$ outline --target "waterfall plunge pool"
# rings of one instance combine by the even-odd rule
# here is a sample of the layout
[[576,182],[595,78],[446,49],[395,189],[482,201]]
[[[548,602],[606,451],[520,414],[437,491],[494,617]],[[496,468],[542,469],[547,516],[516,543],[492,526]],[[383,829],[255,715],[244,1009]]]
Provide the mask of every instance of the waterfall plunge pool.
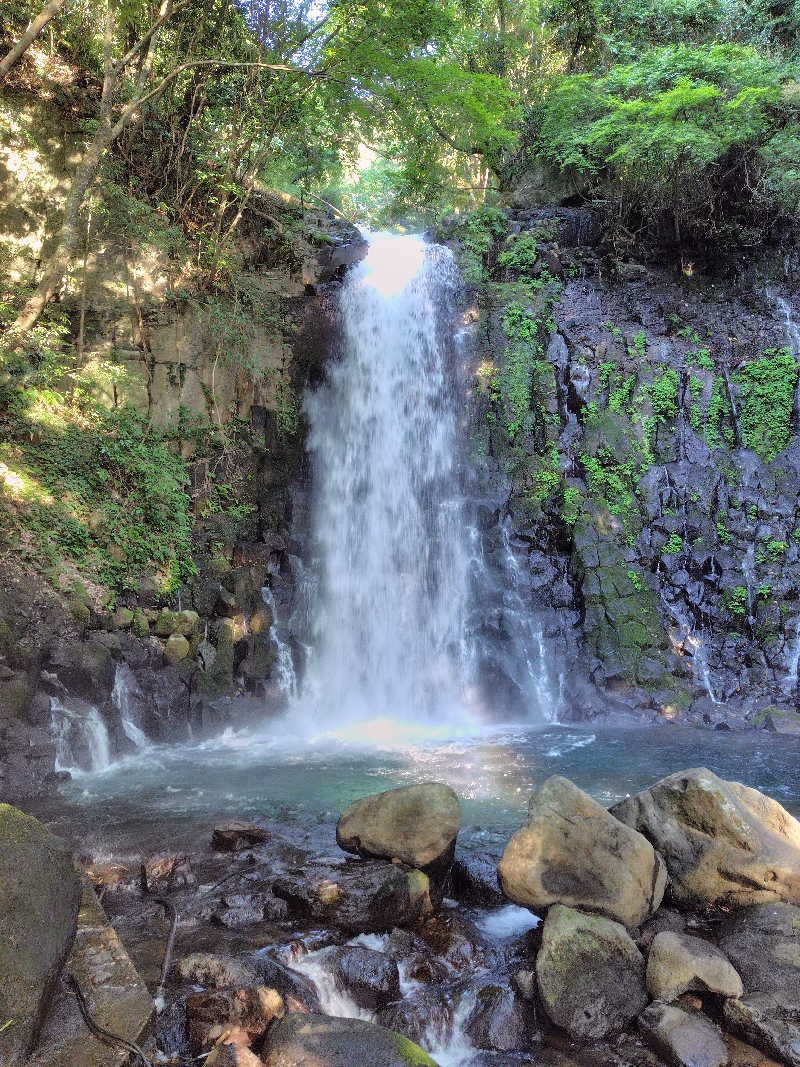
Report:
[[[228,731],[216,738],[196,744],[149,747],[93,773],[77,773],[50,798],[35,803],[36,812],[93,857],[148,854],[159,850],[181,851],[207,844],[214,822],[221,818],[279,818],[289,834],[317,839],[321,848],[334,848],[334,828],[339,812],[356,798],[401,785],[436,779],[450,784],[462,799],[463,823],[461,847],[499,853],[512,832],[521,825],[530,793],[550,774],[565,775],[607,807],[666,775],[691,766],[707,766],[721,777],[741,781],[772,796],[795,814],[800,816],[800,739],[763,732],[732,733],[677,726],[492,726],[462,734],[436,729],[407,731],[394,742],[359,743],[329,735],[293,744],[277,722],[272,732]],[[389,722],[375,723],[372,735],[391,731]]]

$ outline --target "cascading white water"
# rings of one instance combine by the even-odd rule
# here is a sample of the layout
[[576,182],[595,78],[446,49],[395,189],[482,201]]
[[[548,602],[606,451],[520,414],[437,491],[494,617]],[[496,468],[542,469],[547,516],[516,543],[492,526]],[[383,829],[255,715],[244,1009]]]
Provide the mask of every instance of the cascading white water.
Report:
[[116,668],[114,683],[111,696],[112,703],[119,713],[121,726],[124,733],[134,744],[138,750],[144,748],[149,744],[147,736],[141,727],[137,706],[138,686],[134,673],[126,663],[119,663]]
[[452,252],[440,246],[426,246],[419,237],[378,235],[372,239],[367,259],[349,275],[341,296],[343,354],[331,371],[329,383],[307,399],[315,482],[314,543],[319,583],[312,614],[314,655],[308,666],[299,704],[314,724],[341,727],[353,722],[388,718],[417,723],[461,719],[467,666],[463,645],[468,563],[462,505],[457,485],[457,406],[445,375],[446,341],[451,337],[445,321],[458,282]]
[[107,727],[96,707],[76,698],[66,697],[62,699],[51,697],[51,730],[56,746],[55,770],[72,772],[97,771],[107,768],[111,762],[111,746]]

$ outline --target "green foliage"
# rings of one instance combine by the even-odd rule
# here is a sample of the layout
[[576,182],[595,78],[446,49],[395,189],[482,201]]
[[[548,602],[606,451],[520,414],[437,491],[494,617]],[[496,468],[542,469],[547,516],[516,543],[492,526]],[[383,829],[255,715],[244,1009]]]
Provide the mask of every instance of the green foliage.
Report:
[[755,561],[757,565],[774,565],[782,561],[788,547],[787,542],[773,539],[761,545],[756,549],[755,556]]
[[505,234],[507,229],[507,222],[504,215],[496,209],[482,208],[457,220],[456,233],[459,243],[458,259],[463,278],[468,285],[479,287],[485,280],[486,258],[493,241]]
[[563,491],[563,502],[561,512],[561,517],[563,521],[568,527],[573,528],[582,510],[583,502],[583,498],[579,489],[571,486],[566,486]]
[[[799,170],[790,161],[799,134],[793,97],[783,91],[796,75],[793,68],[776,58],[762,56],[752,47],[717,43],[709,47],[682,43],[643,50],[635,60],[613,67],[602,75],[569,74],[554,79],[548,91],[532,109],[528,121],[531,154],[562,169],[582,173],[588,181],[615,182],[628,211],[642,214],[680,230],[701,231],[713,225],[711,215],[730,214],[740,206],[732,185],[746,172],[762,207],[797,209]],[[761,179],[753,185],[753,172]]]
[[710,349],[706,348],[690,349],[686,354],[686,362],[688,366],[698,366],[702,369],[711,372],[714,370],[714,363],[710,355]]
[[636,571],[628,568],[627,575],[634,589],[638,592],[643,589],[643,581],[641,575]]
[[724,378],[715,375],[712,385],[712,390],[707,417],[704,429],[704,436],[709,448],[715,449],[727,446],[729,448],[733,447],[735,440],[734,433],[731,423],[732,413]]
[[28,388],[16,392],[8,403],[5,440],[0,446],[0,457],[14,476],[6,501],[10,523],[7,544],[40,565],[55,568],[63,557],[71,559],[104,582],[116,587],[132,587],[142,574],[157,571],[164,593],[171,592],[195,572],[191,554],[191,518],[188,506],[188,481],[184,461],[170,450],[163,436],[130,406],[106,410],[79,396],[69,405],[53,391]]
[[662,554],[667,555],[678,555],[683,551],[684,545],[683,539],[678,533],[674,532],[670,534],[670,535],[662,550]]
[[505,307],[502,318],[502,325],[509,342],[500,376],[500,383],[509,411],[506,427],[509,440],[513,442],[527,427],[532,397],[534,372],[537,368],[543,349],[538,337],[539,324],[534,315],[525,307],[517,302]]
[[677,372],[673,368],[668,368],[654,378],[650,391],[650,396],[652,408],[652,416],[656,424],[666,425],[676,417],[678,409],[678,396],[679,380]]
[[737,586],[732,589],[728,590],[723,593],[723,599],[726,607],[730,614],[735,617],[742,617],[746,615],[748,610],[748,596],[747,589],[743,586]]
[[770,461],[791,442],[792,431],[791,419],[798,368],[790,348],[769,349],[761,358],[743,364],[732,379],[739,392],[742,444]]
[[718,519],[716,523],[716,529],[718,538],[723,545],[728,545],[732,543],[733,537],[727,529],[722,519]]
[[497,261],[499,266],[519,274],[530,275],[537,262],[538,252],[538,240],[536,235],[531,233],[524,233],[508,238],[505,246],[498,256]]

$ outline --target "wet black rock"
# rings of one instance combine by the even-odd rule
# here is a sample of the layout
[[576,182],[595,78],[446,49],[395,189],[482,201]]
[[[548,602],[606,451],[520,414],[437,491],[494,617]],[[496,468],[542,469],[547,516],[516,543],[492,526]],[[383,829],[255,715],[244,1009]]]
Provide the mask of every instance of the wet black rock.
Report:
[[475,1004],[468,1016],[464,1025],[465,1032],[475,1046],[480,1049],[502,1052],[526,1052],[538,1036],[532,1007],[514,994],[514,990],[498,985],[487,985],[478,989],[475,994]]
[[456,856],[450,870],[449,892],[453,898],[462,903],[482,907],[500,906],[507,902],[499,887],[497,876],[497,858],[487,853],[463,853]]
[[345,945],[328,950],[327,959],[337,985],[348,993],[359,1006],[374,1012],[400,997],[400,978],[396,962],[384,953],[360,946]]

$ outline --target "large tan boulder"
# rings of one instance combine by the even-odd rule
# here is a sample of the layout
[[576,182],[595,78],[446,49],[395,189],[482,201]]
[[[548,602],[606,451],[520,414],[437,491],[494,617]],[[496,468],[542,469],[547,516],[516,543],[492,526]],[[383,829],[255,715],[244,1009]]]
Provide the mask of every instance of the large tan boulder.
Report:
[[26,1065],[38,1039],[45,1013],[73,941],[81,896],[81,882],[74,868],[71,850],[67,842],[55,837],[37,820],[6,804],[0,804],[0,1063],[5,1067]]
[[434,875],[446,869],[452,861],[456,839],[461,823],[461,809],[457,794],[444,783],[426,783],[391,790],[362,798],[347,807],[338,820],[336,835],[339,846],[345,851],[368,857],[399,860],[408,865]]
[[573,1039],[584,1041],[597,1040],[622,1030],[648,1003],[644,958],[622,925],[600,916],[589,915],[562,905],[555,905],[549,910],[544,924],[541,947],[536,958],[536,974],[541,1001],[552,1022],[568,1032]]
[[498,867],[498,876],[502,890],[511,900],[542,915],[552,904],[561,904],[605,915],[629,927],[639,926],[659,907],[665,890],[666,874],[660,858],[645,838],[613,817],[600,805],[566,778],[554,776],[545,781],[529,800],[527,823],[511,837]]
[[741,997],[744,991],[741,978],[730,962],[719,949],[702,939],[671,931],[663,931],[654,937],[648,958],[647,969],[647,983],[650,994],[654,999],[666,1002],[674,1001],[682,994],[689,991],[714,993],[727,997]]
[[620,820],[645,835],[666,860],[672,897],[683,906],[721,905],[738,907],[779,900],[800,904],[800,824],[780,804],[754,789],[720,779],[707,768],[694,768],[668,776],[642,792],[616,805],[610,812]]

